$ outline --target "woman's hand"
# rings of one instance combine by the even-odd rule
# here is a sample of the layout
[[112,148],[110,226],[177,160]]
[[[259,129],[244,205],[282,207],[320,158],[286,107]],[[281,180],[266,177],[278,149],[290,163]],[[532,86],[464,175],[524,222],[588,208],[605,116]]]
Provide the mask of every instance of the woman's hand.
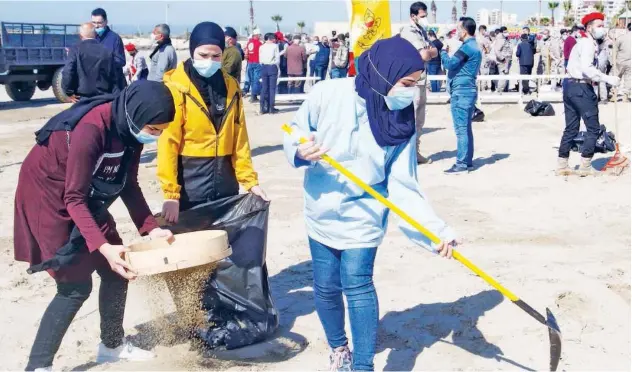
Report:
[[166,240],[169,244],[172,244],[175,240],[175,238],[173,234],[170,230],[166,229],[159,228],[155,228],[148,234],[151,239],[153,240],[158,239],[162,239]]
[[321,160],[322,156],[330,150],[323,147],[313,141],[315,141],[315,136],[313,133],[309,135],[307,142],[303,143],[298,146],[297,155],[300,158],[307,161],[317,161]]
[[254,186],[248,191],[251,193],[261,198],[265,201],[267,202],[270,201],[270,200],[264,190],[258,185]]
[[137,274],[131,266],[122,258],[123,254],[130,251],[129,249],[121,245],[113,245],[106,243],[98,249],[105,258],[109,264],[112,270],[124,278],[128,280],[132,280],[136,278]]
[[454,240],[450,242],[441,242],[441,243],[437,248],[437,253],[442,257],[449,259],[453,258],[452,257],[453,248],[456,248],[458,244],[457,241]]
[[174,224],[178,222],[179,212],[179,200],[165,200],[163,204],[162,216],[166,221],[167,223]]

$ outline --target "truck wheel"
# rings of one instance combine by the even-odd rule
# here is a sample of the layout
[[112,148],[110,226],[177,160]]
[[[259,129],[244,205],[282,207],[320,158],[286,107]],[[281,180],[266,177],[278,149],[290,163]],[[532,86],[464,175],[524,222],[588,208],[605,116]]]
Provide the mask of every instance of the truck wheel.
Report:
[[36,87],[35,82],[12,82],[5,85],[5,89],[9,97],[14,101],[27,101],[31,99],[34,94]]
[[62,88],[62,75],[63,67],[59,67],[55,72],[52,79],[52,87],[54,95],[61,103],[66,103],[71,102],[69,98],[66,94]]

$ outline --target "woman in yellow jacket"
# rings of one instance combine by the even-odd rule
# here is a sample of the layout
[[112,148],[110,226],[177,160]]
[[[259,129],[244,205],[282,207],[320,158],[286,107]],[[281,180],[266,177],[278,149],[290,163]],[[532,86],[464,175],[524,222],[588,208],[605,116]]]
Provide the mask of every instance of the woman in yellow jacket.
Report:
[[175,119],[163,133],[158,144],[158,175],[164,195],[163,215],[168,222],[176,223],[180,212],[206,202],[239,194],[239,183],[246,190],[267,200],[267,196],[258,184],[257,173],[253,170],[242,99],[238,82],[221,69],[221,59],[225,44],[224,32],[220,26],[211,22],[202,22],[194,28],[190,37],[190,47],[191,59],[180,63],[177,68],[166,73],[163,80],[179,88],[182,94],[174,99],[176,110]]

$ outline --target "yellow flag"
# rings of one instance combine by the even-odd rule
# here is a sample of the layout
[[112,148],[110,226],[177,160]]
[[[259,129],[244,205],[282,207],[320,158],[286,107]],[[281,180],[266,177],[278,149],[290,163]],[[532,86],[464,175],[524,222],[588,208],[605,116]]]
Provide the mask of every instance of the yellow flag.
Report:
[[391,37],[390,5],[388,0],[348,0],[349,2],[351,47],[355,57],[359,57],[361,53],[368,49],[378,40]]

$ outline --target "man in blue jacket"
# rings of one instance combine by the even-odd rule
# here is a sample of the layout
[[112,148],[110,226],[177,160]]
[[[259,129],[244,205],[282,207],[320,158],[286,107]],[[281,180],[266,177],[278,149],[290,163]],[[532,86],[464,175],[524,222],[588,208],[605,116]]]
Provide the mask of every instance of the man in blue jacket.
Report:
[[325,80],[327,72],[328,67],[330,62],[330,51],[331,51],[328,39],[326,36],[323,36],[321,40],[318,44],[319,49],[315,56],[314,63],[315,75],[321,79],[316,82]]
[[[522,34],[520,43],[517,47],[516,53],[516,57],[518,57],[521,75],[531,75],[533,70],[534,62],[534,52],[531,44],[529,41],[529,36],[526,34]],[[522,80],[522,93],[526,95],[530,93],[529,80]]]
[[475,38],[476,24],[472,18],[462,17],[457,26],[456,35],[463,43],[453,56],[449,57],[450,50],[441,50],[441,61],[448,74],[448,84],[451,97],[451,112],[457,140],[457,156],[456,163],[449,169],[443,172],[447,174],[461,174],[468,173],[473,167],[473,161],[474,143],[472,127],[472,116],[478,93],[476,81],[479,72],[482,59],[482,55]]
[[93,26],[94,25],[97,36],[97,40],[107,49],[112,52],[115,66],[119,72],[118,74],[119,84],[127,85],[123,73],[123,68],[126,64],[126,61],[123,42],[120,36],[109,28],[108,23],[107,14],[103,8],[96,8],[91,13]]

